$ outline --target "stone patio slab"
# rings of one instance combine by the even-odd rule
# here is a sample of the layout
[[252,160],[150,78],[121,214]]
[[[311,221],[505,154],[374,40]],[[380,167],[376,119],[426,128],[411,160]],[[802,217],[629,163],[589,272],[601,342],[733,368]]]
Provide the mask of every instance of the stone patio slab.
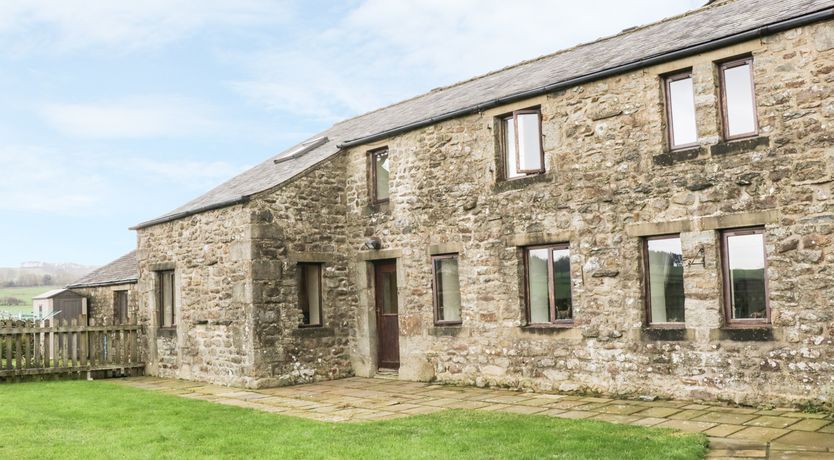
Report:
[[799,420],[793,418],[774,416],[762,416],[750,420],[743,424],[750,426],[755,426],[773,428],[786,428],[796,423]]

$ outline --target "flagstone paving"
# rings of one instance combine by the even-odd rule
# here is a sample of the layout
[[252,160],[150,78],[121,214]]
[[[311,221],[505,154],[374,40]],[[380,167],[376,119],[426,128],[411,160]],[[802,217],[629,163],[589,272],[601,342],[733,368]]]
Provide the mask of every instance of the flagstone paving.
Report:
[[709,459],[768,459],[773,460],[834,459],[834,423],[828,414],[802,412],[788,408],[762,410],[688,401],[634,401],[595,397],[526,393],[497,389],[488,389],[402,381],[391,378],[352,378],[296,386],[253,390],[238,389],[196,382],[148,377],[132,377],[112,382],[184,397],[329,422],[350,422],[393,419],[454,409],[496,411],[573,419],[585,419],[704,433],[710,440]]

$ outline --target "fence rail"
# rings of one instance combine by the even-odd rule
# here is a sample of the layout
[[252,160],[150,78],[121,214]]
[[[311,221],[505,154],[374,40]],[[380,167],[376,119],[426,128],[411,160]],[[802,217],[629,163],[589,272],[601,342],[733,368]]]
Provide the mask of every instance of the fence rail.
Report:
[[0,322],[0,380],[28,376],[90,373],[97,371],[133,371],[144,368],[138,342],[141,326],[134,324],[106,324],[96,325],[92,320],[88,326],[83,318],[79,320],[12,321],[6,320]]

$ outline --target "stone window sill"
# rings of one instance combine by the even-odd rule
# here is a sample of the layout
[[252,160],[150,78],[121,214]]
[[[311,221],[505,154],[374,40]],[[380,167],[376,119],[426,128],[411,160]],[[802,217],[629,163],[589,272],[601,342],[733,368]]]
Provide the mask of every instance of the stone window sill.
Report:
[[440,323],[431,328],[430,327],[428,331],[429,335],[436,337],[452,337],[464,335],[468,335],[468,330],[463,328],[461,323]]
[[169,337],[176,336],[177,334],[177,327],[159,327],[157,330],[157,335],[160,336],[165,337]]
[[680,163],[701,160],[713,157],[719,157],[752,152],[762,148],[766,148],[770,146],[770,141],[768,136],[758,136],[723,141],[707,146],[698,146],[668,151],[652,157],[653,163],[657,166],[671,166]]
[[686,329],[683,325],[651,325],[642,329],[642,336],[645,341],[686,341],[691,339],[690,335],[690,331]]
[[520,189],[532,184],[537,183],[548,182],[550,179],[550,175],[546,172],[512,179],[504,179],[497,181],[493,187],[493,192],[498,193]]
[[523,331],[539,333],[557,333],[561,331],[569,331],[574,330],[574,321],[568,322],[552,323],[534,324],[530,324],[521,326],[521,330]]
[[724,156],[751,152],[756,150],[760,147],[769,147],[770,144],[769,137],[765,136],[757,136],[747,138],[724,141],[718,143],[710,147],[710,154],[713,156]]
[[772,327],[766,324],[729,324],[717,330],[718,340],[742,341],[771,341],[775,340]]
[[301,326],[293,331],[293,335],[303,337],[331,337],[335,335],[335,331],[331,327],[317,326]]
[[653,157],[654,164],[660,166],[670,166],[678,163],[700,159],[705,157],[707,153],[707,149],[701,145],[693,147],[677,150],[673,150]]

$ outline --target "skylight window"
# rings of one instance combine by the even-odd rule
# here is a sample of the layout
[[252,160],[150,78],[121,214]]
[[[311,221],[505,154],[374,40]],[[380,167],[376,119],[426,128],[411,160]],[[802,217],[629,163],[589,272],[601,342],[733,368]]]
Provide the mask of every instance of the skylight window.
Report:
[[328,137],[322,136],[304,142],[294,149],[282,154],[273,161],[276,164],[282,163],[299,157],[323,145],[329,141]]

